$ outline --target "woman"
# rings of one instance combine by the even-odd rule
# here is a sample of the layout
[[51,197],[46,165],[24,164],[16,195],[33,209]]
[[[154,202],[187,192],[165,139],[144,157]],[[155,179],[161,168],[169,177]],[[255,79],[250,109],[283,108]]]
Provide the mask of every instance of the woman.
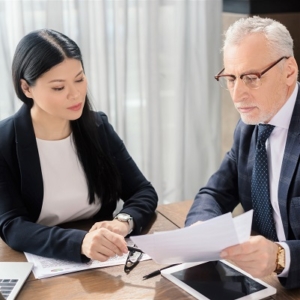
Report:
[[[43,256],[80,262],[85,262],[92,258],[103,262],[112,256],[128,253],[124,237],[131,233],[139,234],[152,217],[157,205],[157,195],[153,187],[144,177],[128,153],[123,143],[108,122],[107,116],[101,112],[93,112],[87,95],[87,84],[80,50],[76,43],[64,35],[53,30],[44,29],[32,32],[22,38],[17,47],[12,64],[12,74],[16,94],[24,104],[16,114],[0,122],[0,237],[13,249]],[[88,232],[74,229],[64,229],[55,225],[83,219],[92,219],[97,221]],[[113,212],[120,197],[125,203],[119,215],[112,220]]]

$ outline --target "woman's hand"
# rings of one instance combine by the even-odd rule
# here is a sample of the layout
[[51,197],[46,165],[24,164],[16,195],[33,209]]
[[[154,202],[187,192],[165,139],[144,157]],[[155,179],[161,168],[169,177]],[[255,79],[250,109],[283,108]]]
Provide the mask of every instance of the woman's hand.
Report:
[[116,255],[121,256],[128,252],[127,245],[123,236],[115,233],[108,229],[104,228],[100,228],[88,232],[85,236],[82,243],[81,249],[81,253],[91,259],[96,260],[103,262]]
[[129,226],[128,222],[122,222],[116,219],[115,219],[111,221],[107,221],[97,222],[93,225],[89,231],[90,232],[101,228],[105,228],[124,237],[128,235],[129,230]]

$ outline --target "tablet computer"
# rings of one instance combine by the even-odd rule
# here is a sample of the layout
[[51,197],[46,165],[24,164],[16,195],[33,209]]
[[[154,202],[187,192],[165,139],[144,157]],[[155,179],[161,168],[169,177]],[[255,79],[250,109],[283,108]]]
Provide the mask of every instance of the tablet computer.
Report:
[[233,300],[237,299],[250,300],[262,299],[270,296],[276,294],[276,289],[262,281],[253,277],[237,267],[224,260],[220,260],[216,261],[191,263],[184,263],[176,266],[161,270],[161,275],[168,279],[196,298],[196,299],[223,300]]

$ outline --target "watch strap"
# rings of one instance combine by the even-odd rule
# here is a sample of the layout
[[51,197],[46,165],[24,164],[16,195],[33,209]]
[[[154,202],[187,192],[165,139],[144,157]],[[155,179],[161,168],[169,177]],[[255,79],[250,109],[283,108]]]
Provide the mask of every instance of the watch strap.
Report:
[[276,244],[278,245],[278,248],[276,260],[276,267],[274,272],[278,275],[279,274],[284,270],[285,266],[285,250],[280,244]]

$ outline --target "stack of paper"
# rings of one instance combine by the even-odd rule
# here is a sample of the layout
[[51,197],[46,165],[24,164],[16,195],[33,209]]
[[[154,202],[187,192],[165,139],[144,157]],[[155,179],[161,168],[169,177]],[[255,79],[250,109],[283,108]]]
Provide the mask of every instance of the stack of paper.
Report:
[[171,231],[154,233],[150,235],[134,236],[130,238],[134,243],[154,260],[158,263],[164,264],[168,264],[217,260],[220,259],[220,252],[227,247],[245,242],[250,238],[253,210],[252,210],[234,218],[228,213],[214,218],[199,224],[184,228]]
[[[33,271],[35,278],[39,279],[44,278],[51,277],[63,274],[81,271],[85,270],[106,267],[125,264],[128,255],[126,253],[122,256],[117,256],[109,258],[107,261],[103,262],[92,260],[87,263],[76,263],[69,261],[43,257],[28,253],[24,253],[28,261],[34,263]],[[152,259],[148,255],[144,254],[141,260],[147,260]],[[129,239],[125,239],[128,245],[133,246],[133,242]]]

